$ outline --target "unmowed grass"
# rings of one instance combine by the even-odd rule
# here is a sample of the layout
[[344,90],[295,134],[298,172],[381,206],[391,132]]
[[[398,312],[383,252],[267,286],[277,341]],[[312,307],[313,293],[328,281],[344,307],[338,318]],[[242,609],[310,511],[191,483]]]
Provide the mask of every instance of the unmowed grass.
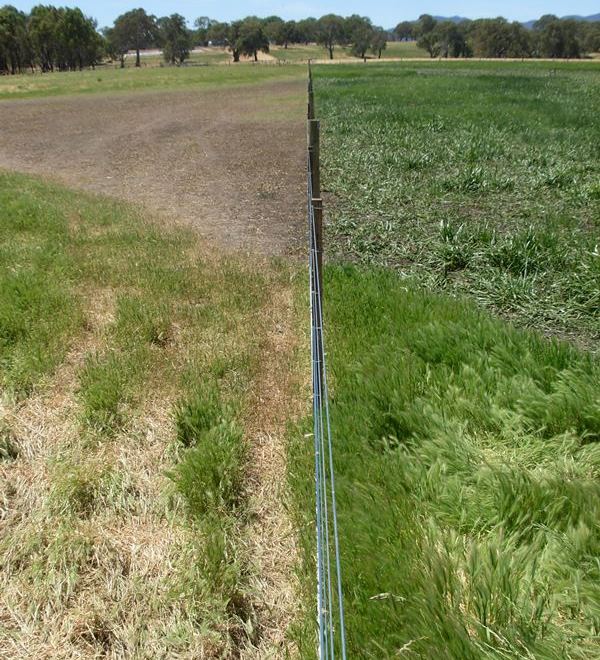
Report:
[[374,64],[369,66],[315,67],[318,113],[323,123],[323,187],[329,193],[330,223],[327,229],[328,250],[333,256],[371,265],[384,265],[419,281],[428,288],[470,298],[524,326],[577,341],[590,349],[596,345],[600,326],[600,120],[596,110],[600,87],[600,70],[596,63],[427,62]]
[[[38,642],[76,654],[82,651],[161,657],[182,653],[228,657],[245,644],[251,644],[255,631],[250,582],[253,568],[241,542],[248,519],[244,478],[246,451],[243,420],[261,349],[263,311],[272,284],[290,277],[288,265],[208,253],[192,232],[149,223],[138,209],[106,198],[73,192],[26,176],[0,172],[0,404],[0,468],[0,484],[8,503],[5,538],[0,543],[0,574],[7,611],[18,612],[2,644],[21,639],[20,648],[40,649]],[[143,544],[163,543],[156,530],[180,539],[151,578],[120,566],[136,560],[112,546],[122,541],[111,536],[120,525],[148,527]],[[19,420],[28,415],[28,405],[35,408],[34,442],[19,435]],[[21,496],[19,483],[34,470],[42,476]],[[52,436],[53,425],[64,418],[59,437]],[[114,606],[117,593],[124,594],[123,606]],[[136,580],[153,580],[141,591]]]
[[[477,309],[475,304],[433,294],[389,270],[351,266],[330,266],[325,272],[325,306],[330,377],[335,470],[349,657],[494,658],[592,658],[600,653],[599,527],[600,501],[600,365],[597,359],[564,343],[515,328]],[[313,469],[309,421],[291,436],[289,469],[303,554],[306,618],[295,630],[302,657],[315,657],[313,483],[304,477]]]

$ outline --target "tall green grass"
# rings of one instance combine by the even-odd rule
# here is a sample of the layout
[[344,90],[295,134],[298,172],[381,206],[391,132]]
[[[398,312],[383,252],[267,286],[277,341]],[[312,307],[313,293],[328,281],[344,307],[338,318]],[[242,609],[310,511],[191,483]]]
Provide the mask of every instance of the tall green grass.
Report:
[[600,119],[596,109],[600,88],[600,68],[593,63],[563,64],[529,63],[425,62],[315,68],[318,114],[323,121],[323,185],[330,193],[331,222],[327,232],[330,254],[367,264],[388,266],[434,289],[467,296],[521,324],[578,341],[590,348],[600,336],[600,254],[597,243],[600,232]]
[[[565,344],[512,328],[476,309],[474,305],[430,294],[390,271],[332,266],[325,273],[327,340],[330,367],[336,478],[349,649],[349,657],[496,658],[591,658],[600,654],[600,527],[600,365],[596,359]],[[312,516],[311,448],[309,423],[295,434],[290,453],[290,471],[305,562],[306,620],[296,631],[303,658],[314,655],[314,534]]]

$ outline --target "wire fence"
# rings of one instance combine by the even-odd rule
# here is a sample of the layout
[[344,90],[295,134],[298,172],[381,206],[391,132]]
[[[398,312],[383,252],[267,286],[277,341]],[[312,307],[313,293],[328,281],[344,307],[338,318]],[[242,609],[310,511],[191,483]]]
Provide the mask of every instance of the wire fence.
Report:
[[315,118],[314,93],[311,67],[309,63],[308,76],[308,142],[307,181],[311,339],[314,451],[315,461],[317,596],[318,642],[318,657],[322,660],[338,657],[346,660],[346,642],[340,552],[336,504],[333,453],[327,377],[327,368],[323,326],[323,275],[322,260],[323,246],[322,219],[323,208],[320,185],[320,124]]

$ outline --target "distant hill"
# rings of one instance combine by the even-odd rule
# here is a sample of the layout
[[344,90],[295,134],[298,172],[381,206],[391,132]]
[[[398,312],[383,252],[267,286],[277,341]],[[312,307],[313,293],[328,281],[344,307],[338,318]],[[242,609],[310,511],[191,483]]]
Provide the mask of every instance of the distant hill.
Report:
[[573,15],[563,17],[563,19],[568,19],[585,21],[592,22],[596,21],[600,21],[600,13],[595,14],[587,16],[583,16]]
[[[596,21],[600,21],[600,13],[587,16],[573,15],[566,16],[560,17],[563,19],[568,19],[572,20],[592,22]],[[532,29],[537,19],[536,19],[521,23],[528,29]]]
[[[600,13],[587,16],[574,15],[564,16],[561,19],[569,19],[573,20],[594,22],[595,21],[600,21]],[[468,18],[456,15],[451,17],[439,16],[432,16],[437,21],[449,21],[455,23],[459,23],[471,20],[473,20]],[[521,23],[530,30],[534,24],[538,19],[535,19]]]
[[455,16],[448,17],[438,16],[433,16],[433,18],[437,21],[449,21],[455,23],[460,23],[465,21],[469,21],[471,19],[465,18],[467,17]]

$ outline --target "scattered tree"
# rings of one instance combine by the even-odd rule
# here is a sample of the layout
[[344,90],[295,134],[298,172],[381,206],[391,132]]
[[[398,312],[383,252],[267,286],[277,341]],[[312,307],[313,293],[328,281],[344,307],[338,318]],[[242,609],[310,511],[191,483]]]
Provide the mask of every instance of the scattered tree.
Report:
[[11,5],[0,8],[0,72],[20,73],[32,64],[31,46],[27,30],[27,16]]
[[366,61],[366,54],[372,45],[374,37],[374,28],[369,18],[353,15],[346,19],[345,24],[345,34],[350,45],[352,54]]
[[534,24],[533,28],[537,53],[542,57],[553,58],[578,58],[581,56],[582,40],[579,35],[577,22],[573,20],[561,20],[557,17],[552,15],[545,15]]
[[317,43],[327,49],[329,55],[329,59],[333,59],[335,45],[342,45],[346,43],[345,21],[342,17],[334,14],[329,14],[320,18],[318,22],[318,26],[316,38]]
[[181,65],[189,57],[192,44],[192,33],[187,27],[185,18],[179,14],[172,14],[172,16],[160,18],[157,23],[159,31],[159,40],[163,50],[163,56],[166,62],[173,64]]
[[213,21],[207,31],[208,43],[217,46],[224,46],[228,45],[232,26],[223,22]]
[[404,21],[395,26],[394,32],[397,37],[400,41],[406,41],[411,40],[415,38],[415,27],[413,23],[408,21]]
[[[196,19],[194,33],[188,29],[183,18],[176,14],[158,20],[141,9],[134,9],[119,16],[111,27],[105,28],[100,35],[94,20],[84,15],[80,9],[37,5],[28,15],[10,5],[0,6],[0,74],[13,74],[38,68],[42,73],[94,67],[105,54],[124,65],[127,51],[136,50],[136,66],[140,66],[140,49],[161,45],[166,61],[179,65],[188,58],[193,43],[203,45],[212,44],[229,48],[236,63],[243,53],[257,60],[259,51],[268,52],[270,42],[287,48],[289,44],[316,42],[327,50],[330,60],[336,47],[350,45],[353,54],[364,59],[370,51],[380,58],[390,36],[385,30],[373,26],[368,18],[355,15],[346,18],[333,14],[297,21],[285,21],[276,15],[263,19],[252,17],[230,23],[221,23],[204,16]],[[519,23],[500,18],[460,22],[438,21],[430,15],[423,13],[416,22],[402,21],[392,32],[400,40],[413,39],[433,57],[526,57],[573,58],[600,51],[600,22],[560,19],[553,15],[542,16],[530,31]]]
[[254,58],[254,62],[258,61],[258,51],[269,53],[269,40],[266,34],[261,21],[254,17],[248,17],[240,24],[238,39],[238,47],[240,52],[244,55]]
[[140,54],[140,50],[155,45],[158,40],[158,29],[155,17],[146,13],[144,9],[139,8],[127,12],[121,15],[115,20],[114,29],[117,35],[117,41],[128,46],[128,50],[135,50],[136,54],[136,67],[141,67]]
[[194,22],[195,32],[193,36],[194,43],[200,46],[207,46],[209,41],[209,32],[212,26],[218,22],[206,16],[198,17]]
[[371,51],[376,55],[378,59],[381,59],[382,53],[387,47],[388,35],[387,31],[380,27],[374,29],[371,45]]

